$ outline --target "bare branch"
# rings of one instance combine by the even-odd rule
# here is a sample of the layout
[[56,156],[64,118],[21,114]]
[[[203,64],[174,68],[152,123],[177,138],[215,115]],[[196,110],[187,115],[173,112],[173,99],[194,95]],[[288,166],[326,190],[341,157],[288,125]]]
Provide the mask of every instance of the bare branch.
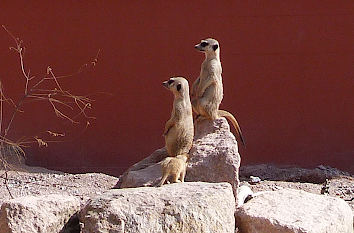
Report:
[[57,109],[54,103],[55,102],[57,102],[57,100],[52,98],[51,97],[49,93],[48,98],[48,99],[54,110],[57,117],[69,120],[70,122],[74,124],[75,123],[79,123],[75,121]]
[[47,74],[50,74],[55,82],[57,86],[60,90],[62,93],[63,91],[58,81],[53,72],[51,67],[49,65],[47,68]]
[[39,139],[36,135],[36,137],[34,137],[37,142],[40,148],[41,147],[48,147],[48,143],[44,141],[40,138]]
[[65,135],[65,133],[59,133],[53,132],[49,130],[45,131],[51,136],[56,137],[64,137]]
[[[25,57],[26,49],[22,40],[16,37],[3,24],[2,27],[13,40],[15,45],[8,48],[17,53],[19,60],[19,66],[25,81],[23,95],[16,103],[11,99],[5,97],[3,84],[0,80],[0,163],[5,169],[5,173],[2,175],[5,180],[5,184],[11,197],[13,197],[7,184],[8,178],[8,172],[10,167],[6,160],[6,153],[14,153],[18,158],[25,155],[23,148],[30,144],[37,143],[39,147],[47,147],[49,142],[63,142],[53,140],[49,141],[40,136],[30,137],[22,137],[14,142],[7,137],[12,126],[15,118],[18,112],[22,112],[21,109],[25,103],[36,101],[48,101],[50,105],[57,117],[67,120],[73,124],[80,123],[74,119],[81,116],[91,120],[96,118],[87,114],[87,110],[91,109],[93,100],[85,96],[74,95],[64,88],[59,81],[59,79],[72,77],[82,72],[89,67],[95,67],[98,62],[98,58],[101,52],[100,48],[94,59],[88,63],[84,64],[74,73],[67,75],[56,76],[52,68],[49,65],[44,75],[36,76],[31,74],[31,70],[26,66]],[[4,102],[11,104],[13,108],[6,127],[4,123]],[[66,133],[60,133],[47,130],[45,135],[52,137],[64,137]],[[82,134],[88,127],[91,122],[87,121]],[[59,108],[66,108],[64,112]]]

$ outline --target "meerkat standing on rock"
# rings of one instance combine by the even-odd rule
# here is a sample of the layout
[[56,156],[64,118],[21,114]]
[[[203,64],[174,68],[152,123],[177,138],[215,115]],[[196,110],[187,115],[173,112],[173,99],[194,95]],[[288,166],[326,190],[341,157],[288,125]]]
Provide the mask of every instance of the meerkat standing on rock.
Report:
[[201,67],[200,75],[194,83],[191,90],[193,112],[194,111],[197,115],[196,121],[200,120],[204,118],[214,120],[220,117],[225,117],[231,121],[236,130],[237,135],[241,140],[244,146],[245,145],[241,130],[237,121],[234,116],[230,113],[223,110],[219,110],[219,106],[223,98],[222,68],[220,60],[220,47],[218,41],[214,39],[209,38],[201,41],[195,48],[200,51],[205,53],[205,59],[202,64]]
[[172,77],[167,81],[163,82],[163,85],[173,93],[174,97],[173,107],[170,119],[166,122],[164,131],[165,141],[165,146],[168,154],[173,157],[168,157],[161,161],[160,163],[162,167],[162,177],[158,186],[162,186],[169,177],[172,177],[172,182],[184,182],[184,179],[186,171],[186,162],[188,158],[188,153],[192,146],[194,134],[193,118],[192,113],[192,108],[189,95],[189,88],[188,81],[182,77]]
[[174,97],[173,107],[170,119],[166,122],[164,132],[163,134],[165,138],[165,146],[169,155],[170,156],[175,157],[175,156],[188,153],[192,146],[194,134],[193,118],[192,113],[192,108],[189,95],[189,87],[188,82],[185,78],[181,77],[172,77],[167,81],[163,82],[163,85],[173,93]]
[[157,186],[161,187],[169,177],[172,177],[172,182],[175,183],[180,182],[184,182],[185,172],[186,174],[186,168],[187,164],[188,154],[181,154],[183,155],[178,155],[175,157],[168,157],[166,158],[161,162],[160,163],[162,167],[162,174],[163,174],[160,182]]

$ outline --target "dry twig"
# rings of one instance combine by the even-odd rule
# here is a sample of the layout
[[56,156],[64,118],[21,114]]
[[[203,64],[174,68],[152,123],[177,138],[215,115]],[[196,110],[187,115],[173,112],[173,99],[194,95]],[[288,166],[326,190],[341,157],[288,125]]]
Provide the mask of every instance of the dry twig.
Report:
[[[85,129],[88,127],[89,123],[88,119],[96,119],[87,114],[87,110],[91,109],[93,100],[85,96],[75,95],[64,89],[59,80],[64,78],[68,78],[81,73],[88,67],[95,67],[98,61],[99,51],[93,61],[80,67],[76,72],[68,75],[56,76],[51,66],[47,66],[45,74],[41,76],[32,76],[30,70],[26,68],[25,59],[24,59],[26,49],[22,41],[11,32],[2,24],[3,28],[14,41],[15,45],[9,49],[16,52],[19,58],[20,69],[25,82],[24,87],[23,95],[16,104],[12,99],[8,98],[4,95],[3,85],[0,80],[0,165],[5,169],[5,184],[11,197],[13,197],[7,184],[9,167],[6,157],[9,153],[24,157],[25,153],[22,148],[28,144],[37,143],[39,147],[47,147],[49,142],[60,142],[58,141],[49,141],[37,136],[31,137],[23,137],[16,141],[8,139],[9,131],[12,129],[14,120],[19,112],[23,112],[22,108],[24,104],[37,101],[47,102],[57,117],[64,119],[74,124],[78,124],[79,120],[75,120],[82,115],[87,121]],[[3,117],[4,107],[4,103],[8,103],[13,108],[7,125],[4,125]],[[66,133],[57,133],[47,130],[48,135],[52,137],[64,137]],[[66,109],[64,113],[64,108]]]

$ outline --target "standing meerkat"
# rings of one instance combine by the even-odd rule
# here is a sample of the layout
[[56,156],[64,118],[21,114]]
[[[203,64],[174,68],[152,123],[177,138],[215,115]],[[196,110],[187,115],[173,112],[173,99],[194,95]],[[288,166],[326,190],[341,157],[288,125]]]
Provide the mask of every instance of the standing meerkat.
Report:
[[188,154],[181,154],[183,155],[178,155],[175,157],[168,157],[166,158],[161,162],[160,163],[162,167],[162,177],[160,183],[157,185],[160,187],[164,184],[166,180],[170,177],[173,178],[170,180],[174,183],[180,182],[184,182],[185,172],[186,174],[186,168],[187,164]]
[[219,110],[219,106],[223,98],[222,68],[220,60],[220,47],[218,41],[211,38],[203,40],[198,44],[194,47],[205,54],[205,59],[202,64],[201,67],[200,75],[193,84],[191,93],[192,99],[192,104],[193,110],[197,115],[197,120],[201,120],[203,118],[214,120],[220,117],[225,117],[230,120],[236,130],[237,135],[241,140],[244,146],[245,144],[240,127],[237,121],[234,116],[230,113],[224,110]]
[[174,97],[173,107],[170,119],[166,122],[164,132],[163,134],[165,138],[165,146],[169,155],[175,157],[175,156],[188,153],[192,146],[194,134],[193,118],[192,113],[192,108],[189,95],[189,86],[188,82],[185,78],[181,77],[172,77],[167,81],[163,82],[163,85],[173,93]]

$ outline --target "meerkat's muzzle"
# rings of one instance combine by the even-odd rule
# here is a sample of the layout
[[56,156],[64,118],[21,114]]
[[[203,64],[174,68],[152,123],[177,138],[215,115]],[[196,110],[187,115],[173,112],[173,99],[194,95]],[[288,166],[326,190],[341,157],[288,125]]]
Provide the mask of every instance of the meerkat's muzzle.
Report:
[[199,51],[204,51],[204,48],[199,44],[198,44],[194,46],[196,50],[197,49]]
[[168,81],[165,81],[161,84],[165,87],[168,88],[169,84],[168,85]]

